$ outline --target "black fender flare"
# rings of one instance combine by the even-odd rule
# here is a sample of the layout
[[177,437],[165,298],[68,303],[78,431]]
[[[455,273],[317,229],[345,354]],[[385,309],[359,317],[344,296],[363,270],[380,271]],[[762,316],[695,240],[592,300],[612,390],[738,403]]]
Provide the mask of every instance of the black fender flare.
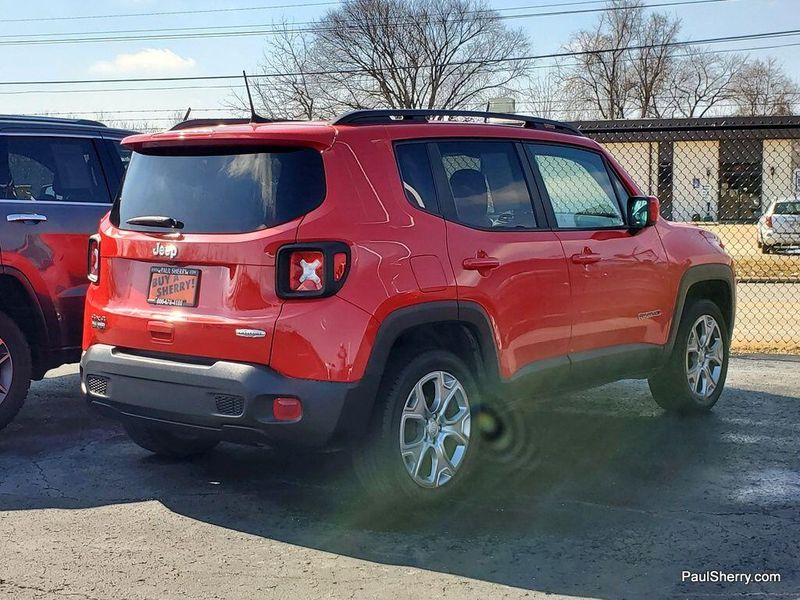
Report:
[[695,284],[706,281],[724,281],[728,286],[732,305],[729,326],[729,332],[733,331],[736,309],[736,286],[734,272],[730,265],[719,263],[712,263],[692,266],[685,271],[680,281],[668,338],[665,350],[667,354],[671,353],[676,339],[681,316],[684,309],[689,290]]
[[356,429],[362,431],[369,422],[383,375],[387,367],[391,350],[397,340],[403,333],[421,325],[447,322],[464,324],[475,339],[479,350],[484,376],[493,380],[499,378],[499,366],[497,346],[490,318],[483,307],[477,303],[468,301],[442,300],[412,305],[394,310],[381,322],[372,347],[365,372],[358,385],[358,392],[361,408]]

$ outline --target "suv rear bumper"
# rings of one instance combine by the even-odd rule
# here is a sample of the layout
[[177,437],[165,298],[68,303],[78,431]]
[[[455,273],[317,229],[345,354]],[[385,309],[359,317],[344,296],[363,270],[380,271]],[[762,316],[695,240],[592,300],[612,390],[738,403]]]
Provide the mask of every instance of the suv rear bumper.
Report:
[[[165,426],[238,443],[292,444],[315,447],[334,444],[363,433],[372,403],[358,383],[344,383],[288,378],[265,366],[241,363],[139,353],[108,345],[95,344],[84,353],[81,362],[81,386],[90,404],[109,416],[122,420],[148,421]],[[272,410],[272,400],[278,397],[293,397],[301,399],[303,414],[299,420],[291,422],[275,420]]]

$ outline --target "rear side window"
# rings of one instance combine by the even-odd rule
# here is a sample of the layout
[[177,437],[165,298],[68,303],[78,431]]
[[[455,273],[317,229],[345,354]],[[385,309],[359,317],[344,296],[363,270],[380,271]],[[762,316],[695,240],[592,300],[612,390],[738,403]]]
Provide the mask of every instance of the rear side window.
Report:
[[614,188],[602,158],[596,153],[568,147],[539,145],[527,145],[527,151],[539,170],[552,206],[558,228],[569,228],[594,229],[623,226],[624,222]]
[[412,205],[431,212],[439,212],[434,183],[426,143],[405,143],[396,146],[396,155],[401,176],[404,192],[407,199]]
[[533,228],[537,226],[530,195],[515,146],[512,142],[478,141],[453,141],[437,143],[441,157],[443,170],[448,182],[457,221],[466,225],[485,229]]
[[309,212],[321,203],[325,194],[325,182],[322,158],[319,152],[308,148],[272,148],[255,150],[251,147],[238,149],[226,148],[201,149],[191,148],[170,149],[161,153],[133,153],[119,198],[112,213],[112,222],[123,229],[153,231],[158,228],[126,223],[128,219],[144,216],[166,216],[182,222],[185,233],[243,233],[271,227],[291,220]]
[[784,202],[776,203],[773,214],[784,215],[800,215],[800,200],[795,202]]
[[109,192],[96,150],[91,139],[84,138],[7,136],[0,138],[0,199],[94,203],[110,203]]

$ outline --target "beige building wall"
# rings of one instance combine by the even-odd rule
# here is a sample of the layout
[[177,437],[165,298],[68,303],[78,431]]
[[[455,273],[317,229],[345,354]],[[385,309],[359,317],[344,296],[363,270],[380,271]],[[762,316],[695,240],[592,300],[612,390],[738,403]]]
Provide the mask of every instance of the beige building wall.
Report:
[[716,220],[719,189],[719,143],[715,141],[680,141],[673,144],[673,210],[672,221],[691,221],[694,214],[698,214],[702,220],[708,213],[712,220]]
[[764,210],[775,199],[794,195],[794,170],[800,166],[794,163],[793,156],[793,144],[797,144],[797,140],[764,140],[763,145],[762,200],[762,206]]
[[649,195],[657,195],[658,173],[658,142],[615,142],[602,144],[632,177],[642,192]]

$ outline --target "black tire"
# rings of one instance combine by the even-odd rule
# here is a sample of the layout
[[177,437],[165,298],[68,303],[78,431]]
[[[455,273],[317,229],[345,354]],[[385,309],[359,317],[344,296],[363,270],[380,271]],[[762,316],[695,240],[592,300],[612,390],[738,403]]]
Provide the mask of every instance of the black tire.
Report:
[[157,455],[175,459],[185,459],[201,455],[209,451],[218,445],[219,441],[212,438],[200,437],[176,432],[160,427],[145,423],[133,422],[127,422],[123,425],[130,438],[139,446]]
[[761,250],[763,254],[771,254],[772,252],[772,247],[768,245],[764,244],[761,246]]
[[[397,354],[390,358],[389,366],[382,382],[367,436],[353,454],[355,472],[369,495],[383,506],[392,505],[403,507],[444,501],[460,493],[468,481],[480,454],[481,437],[477,429],[477,417],[480,404],[480,394],[477,384],[463,361],[450,352],[436,349],[409,354]],[[450,374],[461,386],[465,395],[458,395],[462,401],[465,396],[469,415],[470,429],[465,450],[450,479],[436,487],[424,487],[415,481],[407,469],[400,447],[401,433],[401,420],[406,403],[417,383],[428,375],[439,372]],[[432,462],[433,446],[421,453]],[[427,428],[421,427],[423,439],[427,440]],[[429,471],[433,480],[433,465],[420,471]],[[449,460],[457,455],[454,448]],[[449,378],[448,383],[455,386]]]
[[[682,413],[701,413],[710,411],[718,400],[723,390],[727,374],[730,343],[730,331],[719,307],[709,300],[697,300],[684,310],[672,352],[664,368],[649,379],[649,386],[656,403],[666,410]],[[717,383],[712,392],[706,396],[695,391],[689,383],[687,349],[692,328],[703,315],[712,317],[716,321],[721,335],[722,357]]]
[[11,369],[4,371],[10,375],[10,383],[2,380],[3,366],[0,364],[0,386],[7,391],[4,398],[0,399],[0,430],[10,423],[20,410],[26,398],[31,382],[32,370],[31,351],[26,339],[16,322],[0,311],[0,358],[3,362],[10,361]]

